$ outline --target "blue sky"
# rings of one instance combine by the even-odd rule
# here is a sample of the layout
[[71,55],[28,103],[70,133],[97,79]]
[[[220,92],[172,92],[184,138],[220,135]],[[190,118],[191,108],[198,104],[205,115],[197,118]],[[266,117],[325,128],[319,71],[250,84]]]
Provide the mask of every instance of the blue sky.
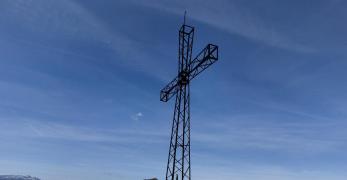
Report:
[[347,178],[347,110],[347,23],[347,2],[341,0],[319,1],[231,0],[200,1],[194,0],[115,0],[96,1],[88,0],[1,0],[0,8],[0,174],[27,174],[50,180],[75,180],[114,179],[131,180],[152,177],[163,179],[165,174],[173,106],[173,102],[163,103],[159,101],[159,92],[177,73],[178,30],[183,20],[184,9],[188,11],[188,23],[196,27],[194,50],[194,55],[209,42],[219,45],[221,59],[191,83],[192,141],[192,179],[245,180],[341,180]]

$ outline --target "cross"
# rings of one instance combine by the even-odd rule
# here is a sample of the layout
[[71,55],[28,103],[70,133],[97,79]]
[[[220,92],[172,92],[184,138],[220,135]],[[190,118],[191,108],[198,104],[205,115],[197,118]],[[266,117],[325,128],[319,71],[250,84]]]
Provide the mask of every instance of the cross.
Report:
[[192,61],[192,53],[194,34],[194,27],[185,24],[185,16],[184,18],[184,22],[179,31],[179,42],[178,65],[178,75],[160,91],[160,101],[166,102],[176,95],[176,99],[174,111],[174,115],[172,125],[170,145],[166,173],[166,180],[191,180],[190,145],[190,84],[191,80],[218,60],[218,46],[212,44],[208,44]]

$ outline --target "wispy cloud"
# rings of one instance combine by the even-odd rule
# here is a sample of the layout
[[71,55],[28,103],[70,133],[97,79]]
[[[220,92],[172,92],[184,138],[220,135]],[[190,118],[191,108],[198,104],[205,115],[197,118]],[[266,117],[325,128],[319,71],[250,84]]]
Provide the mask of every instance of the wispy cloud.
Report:
[[[115,38],[120,42],[114,45],[118,48],[123,47],[128,47],[126,44],[132,41],[125,36],[116,31],[111,31],[104,23],[85,8],[76,2],[71,0],[54,1],[50,0],[46,1],[40,0],[36,1],[15,0],[11,1],[7,1],[4,5],[6,8],[2,15],[9,18],[14,21],[20,23],[23,28],[38,33],[46,33],[43,35],[47,36],[47,33],[54,33],[62,35],[66,37],[85,38],[89,38],[107,43],[116,43]],[[125,46],[120,45],[126,43]]]
[[333,171],[318,171],[307,169],[298,170],[294,168],[283,167],[281,166],[258,165],[242,164],[237,164],[229,163],[225,166],[212,165],[206,166],[195,166],[196,178],[203,180],[213,179],[224,180],[234,179],[243,180],[255,179],[262,180],[279,180],[277,179],[286,180],[324,180],[328,179],[335,180],[344,180],[346,173],[337,173]]
[[[208,148],[223,147],[223,149],[252,149],[273,150],[288,153],[296,153],[315,152],[317,153],[335,151],[344,146],[346,139],[340,138],[342,134],[337,134],[330,131],[335,129],[341,125],[334,123],[293,123],[269,123],[269,119],[260,124],[259,116],[234,116],[236,117],[217,119],[213,125],[200,124],[192,133],[192,141],[199,144],[203,147]],[[168,130],[162,131],[152,130],[147,128],[142,130],[130,129],[99,129],[82,126],[74,126],[72,125],[46,121],[41,121],[29,119],[11,120],[11,121],[3,117],[1,125],[3,129],[0,133],[4,136],[50,139],[59,139],[69,141],[77,141],[99,143],[132,144],[136,144],[167,143]],[[141,113],[136,113],[135,117],[142,117]],[[322,136],[322,131],[330,134],[326,136]],[[203,120],[199,119],[203,122],[208,122]]]
[[[45,121],[41,121],[30,119],[25,119],[21,118],[17,119],[13,119],[10,121],[6,118],[2,118],[1,123],[3,129],[0,134],[4,136],[27,138],[58,139],[69,141],[81,141],[99,143],[111,143],[136,144],[161,143],[166,142],[166,134],[152,130],[130,130],[132,129],[125,130],[115,129],[117,130],[109,129],[99,129],[82,126],[75,126],[67,124]],[[13,131],[14,128],[17,131]]]
[[80,57],[94,59],[94,55],[88,51],[77,51],[69,46],[60,46],[58,41],[62,38],[68,41],[75,41],[83,43],[88,42],[92,42],[100,47],[114,52],[116,57],[114,60],[117,65],[125,67],[134,70],[146,73],[158,79],[163,79],[163,77],[157,73],[153,73],[152,69],[152,65],[149,60],[154,59],[152,55],[143,46],[143,44],[132,37],[125,34],[120,31],[117,24],[112,24],[96,16],[94,11],[89,9],[78,2],[70,0],[54,1],[50,0],[44,1],[43,0],[33,1],[14,0],[3,2],[4,10],[1,14],[3,18],[12,20],[8,24],[15,22],[17,24],[28,33],[36,34],[38,38],[32,40],[33,34],[24,38],[20,38],[8,36],[12,43],[14,42],[22,44],[27,44],[31,46],[37,46],[41,48],[49,49],[61,54],[75,55]]
[[153,0],[148,1],[139,1],[142,5],[175,14],[179,16],[183,15],[184,10],[188,10],[188,17],[226,31],[232,34],[237,34],[255,41],[261,42],[271,46],[292,50],[302,52],[314,52],[312,48],[294,41],[285,35],[276,30],[275,27],[265,23],[262,19],[258,17],[245,7],[243,7],[232,1],[223,0],[219,0],[211,2],[202,2],[197,0],[181,1],[177,1],[163,0],[159,1]]
[[[286,153],[312,153],[333,152],[338,151],[343,147],[345,147],[346,138],[341,138],[341,133],[335,133],[332,131],[341,132],[344,130],[337,128],[345,126],[341,123],[333,122],[318,123],[300,122],[282,122],[279,120],[270,120],[274,117],[267,117],[256,115],[252,116],[246,115],[248,116],[231,116],[228,118],[224,117],[218,120],[212,125],[207,124],[198,130],[195,130],[192,135],[193,141],[201,143],[201,145],[209,148],[222,147],[225,149],[241,149],[275,151]],[[323,137],[322,133],[325,134]]]
[[132,119],[136,121],[140,120],[143,116],[142,112],[138,112],[138,113],[132,115],[131,118]]

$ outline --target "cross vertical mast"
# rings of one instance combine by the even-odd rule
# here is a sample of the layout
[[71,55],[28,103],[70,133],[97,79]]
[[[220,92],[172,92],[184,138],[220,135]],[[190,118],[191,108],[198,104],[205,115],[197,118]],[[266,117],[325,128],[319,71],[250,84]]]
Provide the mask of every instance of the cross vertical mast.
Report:
[[186,14],[185,12],[184,22],[179,31],[178,73],[178,76],[165,87],[161,91],[160,100],[166,102],[176,94],[176,98],[173,118],[168,159],[166,173],[166,180],[191,180],[191,166],[190,141],[191,143],[190,134],[190,81],[201,72],[218,60],[218,47],[211,44],[207,45],[206,48],[202,50],[194,60],[192,60],[192,53],[194,34],[194,27],[186,25]]

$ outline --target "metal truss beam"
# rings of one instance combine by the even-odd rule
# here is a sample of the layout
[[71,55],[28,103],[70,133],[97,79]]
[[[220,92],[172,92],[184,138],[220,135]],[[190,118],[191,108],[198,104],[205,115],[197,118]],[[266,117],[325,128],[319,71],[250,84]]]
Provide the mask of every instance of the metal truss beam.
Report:
[[[188,73],[189,80],[191,80],[197,76],[199,74],[218,60],[218,46],[212,44],[208,44],[189,64]],[[160,96],[160,100],[164,102],[166,102],[172,98],[178,91],[179,83],[178,85],[179,79],[179,75],[178,75],[167,85],[161,90]]]
[[189,26],[184,24],[179,31],[178,73],[178,74],[170,83],[161,90],[160,95],[160,101],[166,102],[174,96],[176,95],[176,98],[171,133],[166,173],[166,180],[191,180],[191,160],[190,147],[191,143],[190,132],[191,128],[190,123],[190,81],[207,68],[218,60],[218,46],[209,43],[192,61],[192,53],[194,34],[194,27]]

